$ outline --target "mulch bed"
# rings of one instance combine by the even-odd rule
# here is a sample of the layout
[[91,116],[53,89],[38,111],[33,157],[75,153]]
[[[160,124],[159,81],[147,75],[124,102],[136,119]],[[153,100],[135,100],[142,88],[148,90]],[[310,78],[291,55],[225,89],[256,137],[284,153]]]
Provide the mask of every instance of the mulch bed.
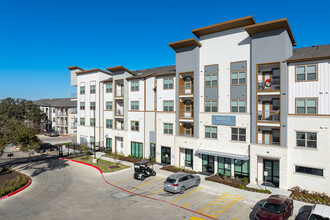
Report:
[[11,180],[16,178],[17,177],[21,175],[21,174],[14,172],[13,172],[9,170],[10,171],[4,171],[0,172],[0,186],[7,180]]
[[296,186],[291,189],[292,193],[291,197],[296,200],[310,203],[315,204],[319,204],[330,205],[330,197],[324,193],[310,192],[306,190],[300,188]]
[[176,173],[178,172],[182,172],[192,174],[196,174],[197,172],[185,169],[184,169],[170,165],[171,166],[164,166],[160,168],[160,169]]

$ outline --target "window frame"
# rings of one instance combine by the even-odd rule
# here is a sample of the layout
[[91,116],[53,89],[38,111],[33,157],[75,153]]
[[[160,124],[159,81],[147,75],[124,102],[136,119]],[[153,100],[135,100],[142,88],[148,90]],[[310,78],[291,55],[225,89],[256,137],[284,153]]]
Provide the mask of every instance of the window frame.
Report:
[[[141,142],[131,141],[131,156],[132,156],[140,158],[143,158],[143,143]],[[137,157],[135,153],[135,155],[133,155],[133,152],[137,153],[136,152],[136,148],[134,152],[133,150],[133,142],[135,145],[134,147],[139,149],[138,150],[138,151]],[[140,150],[139,148],[140,146],[141,148]],[[141,153],[141,155],[138,154]]]
[[[204,134],[205,132],[205,138],[212,139],[218,139],[218,132],[217,128],[219,127],[216,126],[206,126],[204,127],[205,131]],[[209,127],[210,129],[210,133],[209,137],[207,137],[207,133],[206,128]],[[212,132],[212,128],[216,128],[216,133],[214,133]],[[213,137],[213,134],[216,134],[216,137]]]
[[[131,83],[131,92],[138,92],[139,90],[139,80],[132,80]],[[133,87],[133,83],[137,83],[137,85],[134,85]]]
[[[247,100],[245,99],[231,99],[230,103],[230,107],[231,113],[241,113],[247,113]],[[243,112],[243,111],[241,112],[240,109],[239,102],[241,101],[245,101],[245,111]],[[234,101],[238,102],[237,103],[237,110],[239,111],[235,112],[237,111],[232,111],[232,106],[233,108],[232,103]]]
[[[106,83],[106,93],[112,93],[113,91],[113,84],[111,81],[110,83]],[[109,87],[107,86],[111,86],[111,88],[107,88]],[[108,89],[110,90],[111,89],[111,91],[108,91]]]
[[[139,111],[139,101],[131,101],[131,111]],[[133,103],[135,103],[136,104],[137,102],[137,109],[133,108]]]
[[[163,103],[163,111],[165,112],[174,112],[174,101],[172,100],[164,100]],[[170,111],[170,105],[166,106],[168,107],[168,110],[165,110],[165,102],[167,102],[169,104],[171,101],[173,105],[171,106],[173,107],[172,111]]]
[[[185,162],[185,167],[189,167],[193,169],[193,160],[194,162],[193,157],[193,149],[185,149],[185,159],[184,164]],[[188,153],[190,156],[190,164],[188,163],[189,161],[188,162],[187,157]],[[190,151],[189,153],[187,152]]]
[[[295,98],[295,114],[298,115],[318,115],[318,97],[303,97],[299,98]],[[308,111],[307,100],[312,100],[312,99],[316,101],[316,113],[314,114],[308,114]],[[297,101],[299,100],[304,100],[305,102],[305,107],[304,105],[305,111],[305,113],[298,113],[297,108]]]
[[[106,119],[106,128],[109,129],[113,129],[113,119]],[[108,122],[110,122],[109,125],[108,127]]]
[[[296,147],[300,148],[313,149],[317,149],[317,132],[310,132],[300,131],[296,131]],[[316,138],[316,140],[309,140],[308,138],[308,134],[315,134]],[[298,133],[304,133],[305,138],[303,139],[298,139]],[[315,142],[315,147],[308,147],[308,142]],[[304,146],[298,145],[298,141],[304,141]]]
[[[318,63],[310,63],[312,64],[307,64],[295,65],[295,82],[303,82],[314,81],[318,81]],[[312,66],[314,65],[316,66],[316,70],[315,75],[316,73],[316,79],[310,80],[308,80],[308,76],[307,69],[308,66]],[[298,80],[297,77],[298,73],[297,75],[297,68],[303,66],[305,67],[305,71],[304,76],[305,74],[305,80]]]
[[[166,134],[173,135],[173,129],[174,131],[173,127],[173,123],[163,123],[163,130],[164,134]],[[169,128],[165,128],[165,125],[169,126],[167,127]],[[172,125],[172,129],[170,129],[170,125]],[[172,132],[170,132],[171,130]],[[166,131],[168,132],[165,132]]]
[[[96,108],[96,102],[90,102],[90,110],[94,110],[95,112]],[[92,103],[94,103],[94,105],[92,107]]]
[[[79,93],[80,95],[84,95],[85,94],[85,86],[80,86],[80,90],[79,91],[81,92]],[[84,89],[82,90],[82,88]],[[83,91],[83,92],[82,92]]]
[[[246,128],[238,127],[231,127],[231,141],[240,142],[246,142],[246,138],[247,134],[246,131],[247,129]],[[237,134],[233,134],[233,129],[237,129]],[[240,134],[240,130],[245,130],[245,134]],[[241,137],[244,136],[245,138],[245,140],[244,141],[240,140],[240,136]],[[237,140],[233,140],[233,135],[237,136]]]
[[[307,167],[303,166],[295,165],[295,173],[308,174],[306,175],[319,176],[324,177],[324,169],[317,168]],[[314,172],[318,170],[321,171],[322,171],[322,175],[319,175]],[[299,168],[303,168],[305,170],[303,171],[297,171],[298,166]],[[311,169],[311,172],[306,172],[306,169]]]
[[80,102],[80,110],[85,110],[86,107],[85,102]]
[[[111,100],[110,102],[106,102],[106,106],[105,104],[106,108],[105,110],[108,111],[113,111],[113,103]],[[108,104],[110,104],[111,102],[111,108],[108,108]]]
[[[90,94],[96,94],[96,85],[90,85]],[[94,90],[92,90],[92,87],[94,87]]]
[[[164,77],[163,80],[163,90],[173,90],[174,88],[174,77]],[[165,83],[165,79],[169,80],[172,79],[172,88],[170,88],[171,83],[170,85],[169,81],[166,85]],[[169,86],[167,87],[169,88],[165,88],[165,85]]]
[[[213,87],[218,87],[219,85],[219,64],[210,64],[208,65],[204,65],[204,88]],[[210,73],[206,73],[205,67],[207,67],[208,66],[217,66],[217,72]],[[215,85],[213,85],[212,80],[213,82],[212,78],[212,75],[216,75],[217,77],[217,84]],[[208,87],[206,84],[206,76],[210,76],[211,77],[210,80],[210,84]]]
[[[85,126],[85,118],[80,118],[80,122],[79,125],[81,125]],[[82,124],[82,122],[83,122],[83,123]]]
[[[131,120],[131,131],[138,132],[139,132],[139,121]],[[135,123],[133,126],[132,123]]]
[[[211,100],[204,100],[204,112],[218,112],[218,100],[213,99]],[[210,111],[206,111],[206,102],[210,102]],[[213,111],[213,107],[215,106],[211,105],[215,102],[216,102],[216,111]]]
[[[96,123],[95,118],[90,118],[90,126],[94,126],[92,127],[96,126]],[[93,124],[92,122],[93,119]]]

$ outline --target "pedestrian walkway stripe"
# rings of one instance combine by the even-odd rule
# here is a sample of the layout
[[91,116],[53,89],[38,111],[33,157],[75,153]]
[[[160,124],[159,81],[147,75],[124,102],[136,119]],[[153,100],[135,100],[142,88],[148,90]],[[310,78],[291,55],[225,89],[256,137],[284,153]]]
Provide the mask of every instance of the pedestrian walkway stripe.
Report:
[[171,202],[172,203],[173,203],[191,194],[203,188],[203,186],[199,188],[181,197]]
[[162,177],[160,177],[160,178],[152,180],[141,185],[130,190],[131,192],[137,189],[150,183],[161,179],[165,179]]

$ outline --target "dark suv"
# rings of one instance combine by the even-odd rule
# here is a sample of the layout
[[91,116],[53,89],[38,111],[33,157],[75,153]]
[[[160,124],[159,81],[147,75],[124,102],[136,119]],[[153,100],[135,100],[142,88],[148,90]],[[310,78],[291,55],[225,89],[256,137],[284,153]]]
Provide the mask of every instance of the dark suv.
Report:
[[255,216],[255,220],[287,220],[292,215],[293,211],[293,200],[290,198],[285,196],[279,195],[271,195],[261,206],[259,210],[257,212]]

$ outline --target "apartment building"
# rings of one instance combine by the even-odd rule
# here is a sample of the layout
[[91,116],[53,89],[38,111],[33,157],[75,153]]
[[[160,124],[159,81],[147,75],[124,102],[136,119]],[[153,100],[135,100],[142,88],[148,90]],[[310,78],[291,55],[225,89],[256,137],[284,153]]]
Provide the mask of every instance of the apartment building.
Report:
[[40,106],[41,111],[45,113],[47,118],[46,119],[46,125],[47,129],[52,129],[57,131],[61,135],[73,134],[77,132],[77,102],[69,98],[59,98],[55,99],[42,99],[34,101],[34,103]]
[[[330,140],[329,123],[330,45],[293,49],[297,45],[287,18],[258,24],[252,16],[249,16],[193,30],[194,38],[170,43],[169,46],[175,51],[176,65],[151,69],[132,71],[122,66],[107,68],[107,71],[98,70],[102,77],[94,75],[95,70],[86,71],[78,67],[71,67],[71,76],[77,78],[78,85],[96,81],[96,85],[100,88],[95,97],[101,105],[97,108],[96,127],[99,141],[109,150],[123,154],[156,159],[156,161],[198,171],[242,178],[247,177],[252,184],[264,184],[285,189],[298,185],[304,189],[330,193],[327,183],[330,177],[330,166],[327,162],[327,158],[330,154],[327,144]],[[78,128],[78,138],[95,136],[92,130],[82,123]],[[89,113],[83,113],[81,107],[77,114],[87,122]],[[84,102],[84,97],[78,95],[78,102]]]

